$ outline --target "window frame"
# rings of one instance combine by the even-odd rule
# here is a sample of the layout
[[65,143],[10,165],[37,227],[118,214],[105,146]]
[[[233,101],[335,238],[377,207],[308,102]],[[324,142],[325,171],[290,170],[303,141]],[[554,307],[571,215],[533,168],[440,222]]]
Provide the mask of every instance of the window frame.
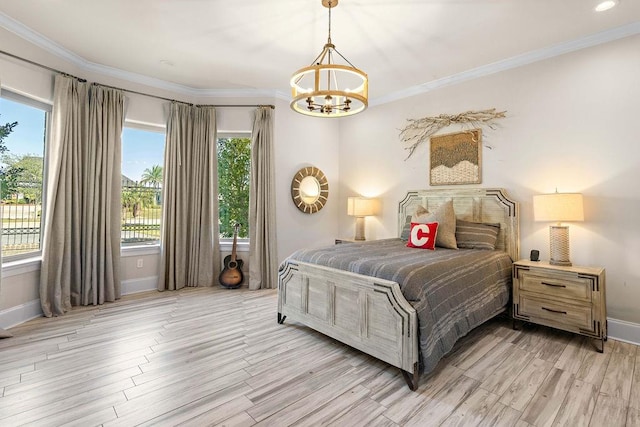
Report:
[[[161,238],[159,238],[158,243],[148,244],[139,244],[123,245],[121,240],[121,257],[128,257],[145,255],[160,254]],[[166,145],[166,125],[160,124],[149,123],[125,118],[123,126],[123,133],[125,128],[127,128],[164,134],[165,138],[165,142],[163,146],[163,152]]]
[[2,254],[2,266],[21,271],[22,265],[34,263],[39,266],[42,258],[43,247],[42,249],[44,227],[46,216],[47,194],[46,190],[49,165],[48,158],[48,148],[50,141],[50,133],[51,117],[53,105],[30,96],[26,94],[21,93],[2,87],[0,91],[0,98],[2,98],[40,110],[44,111],[43,158],[42,195],[40,222],[39,250],[20,254],[10,255],[6,255]]
[[[219,139],[229,138],[245,138],[252,139],[252,131],[218,131],[216,137],[216,145]],[[250,237],[243,238],[239,237],[237,239],[237,250],[241,252],[249,252]],[[233,238],[219,238],[219,244],[221,251],[231,251],[233,244]],[[218,214],[220,209],[218,205]]]

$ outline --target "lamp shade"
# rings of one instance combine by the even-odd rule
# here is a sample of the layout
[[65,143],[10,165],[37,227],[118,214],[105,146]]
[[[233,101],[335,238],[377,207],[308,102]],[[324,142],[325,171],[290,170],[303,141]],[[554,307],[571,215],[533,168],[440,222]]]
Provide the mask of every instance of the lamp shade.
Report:
[[374,215],[375,211],[376,199],[372,199],[363,197],[349,197],[347,207],[347,214],[351,216],[361,217]]
[[582,194],[576,193],[554,193],[534,196],[533,200],[534,216],[535,221],[563,222],[566,221],[584,221],[583,198]]

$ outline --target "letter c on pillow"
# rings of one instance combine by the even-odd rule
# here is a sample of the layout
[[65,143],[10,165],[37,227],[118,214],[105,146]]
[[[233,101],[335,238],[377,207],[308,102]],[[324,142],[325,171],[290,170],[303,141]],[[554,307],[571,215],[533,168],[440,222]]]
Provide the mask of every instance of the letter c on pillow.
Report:
[[432,223],[411,223],[411,227],[410,234],[407,245],[409,247],[426,249],[435,250],[435,243],[438,225],[437,221]]
[[430,232],[429,228],[427,224],[419,224],[412,228],[411,233],[412,242],[417,246],[421,246],[425,245],[428,241],[430,236]]

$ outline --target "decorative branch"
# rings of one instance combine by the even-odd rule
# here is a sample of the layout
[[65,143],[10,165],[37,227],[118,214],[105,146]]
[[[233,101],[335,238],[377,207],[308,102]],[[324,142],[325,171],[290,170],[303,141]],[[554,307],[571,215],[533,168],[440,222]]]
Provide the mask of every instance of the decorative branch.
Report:
[[449,115],[443,114],[433,117],[426,117],[418,119],[406,119],[410,123],[400,130],[400,138],[405,145],[405,149],[409,151],[407,159],[411,156],[419,144],[426,141],[440,130],[453,124],[461,124],[464,130],[469,130],[483,126],[487,126],[491,129],[495,129],[493,121],[500,118],[504,118],[506,111],[499,112],[495,108],[491,109],[478,111],[469,111],[455,115]]

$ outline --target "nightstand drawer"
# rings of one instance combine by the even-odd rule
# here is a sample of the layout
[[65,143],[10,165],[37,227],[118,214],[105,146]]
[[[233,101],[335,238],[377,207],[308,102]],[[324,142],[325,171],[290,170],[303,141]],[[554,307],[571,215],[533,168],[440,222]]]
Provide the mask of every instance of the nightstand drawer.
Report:
[[558,297],[587,302],[591,302],[592,292],[592,281],[584,278],[576,277],[576,275],[568,276],[564,276],[561,274],[549,274],[547,271],[545,275],[539,275],[534,271],[522,271],[520,277],[520,290],[524,291],[537,293],[552,297]]
[[552,325],[563,329],[570,327],[576,327],[582,329],[589,330],[593,328],[593,315],[591,305],[581,306],[562,303],[551,300],[521,294],[519,300],[519,314],[538,319],[544,319],[552,323]]

